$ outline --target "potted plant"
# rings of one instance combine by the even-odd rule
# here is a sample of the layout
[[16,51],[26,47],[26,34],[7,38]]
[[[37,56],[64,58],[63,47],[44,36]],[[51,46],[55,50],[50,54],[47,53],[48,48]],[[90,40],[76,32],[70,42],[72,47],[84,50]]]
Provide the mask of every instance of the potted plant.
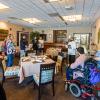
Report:
[[30,33],[30,40],[31,42],[33,38],[37,37],[38,38],[40,34],[38,31],[34,31]]

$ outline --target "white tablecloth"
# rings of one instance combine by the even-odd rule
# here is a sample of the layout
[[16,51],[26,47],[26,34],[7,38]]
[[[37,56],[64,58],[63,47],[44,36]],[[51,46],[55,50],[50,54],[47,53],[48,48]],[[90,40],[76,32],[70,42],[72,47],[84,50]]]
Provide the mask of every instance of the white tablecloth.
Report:
[[40,63],[41,62],[37,63],[33,63],[32,60],[31,58],[31,61],[22,62],[21,60],[21,67],[19,73],[19,78],[20,76],[19,83],[21,83],[24,79],[24,77],[32,76],[34,74],[39,74],[40,72],[40,65],[42,64],[49,63],[53,63],[55,62],[51,59],[46,59],[44,62]]

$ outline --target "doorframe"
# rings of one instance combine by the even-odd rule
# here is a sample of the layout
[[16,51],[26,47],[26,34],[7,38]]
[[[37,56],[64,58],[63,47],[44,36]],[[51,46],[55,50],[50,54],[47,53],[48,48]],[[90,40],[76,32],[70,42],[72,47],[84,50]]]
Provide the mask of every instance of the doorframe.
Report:
[[30,41],[30,32],[25,31],[27,32],[19,31],[17,31],[17,46],[20,46],[21,34],[25,34],[25,33],[29,35],[28,40],[28,44]]
[[89,50],[90,46],[90,42],[92,34],[93,33],[73,33],[73,38],[75,34],[78,34],[83,35],[81,34],[85,35],[83,34],[89,34],[88,44],[89,42],[88,47]]

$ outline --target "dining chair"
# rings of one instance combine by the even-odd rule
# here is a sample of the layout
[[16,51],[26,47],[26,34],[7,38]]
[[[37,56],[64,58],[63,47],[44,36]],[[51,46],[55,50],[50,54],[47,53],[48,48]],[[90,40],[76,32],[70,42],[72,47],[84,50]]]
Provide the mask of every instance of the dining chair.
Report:
[[0,83],[3,87],[4,76],[4,72],[2,64],[2,60],[0,58]]
[[59,55],[58,54],[56,65],[55,73],[58,73],[60,71],[62,75],[62,67],[63,57]]
[[6,78],[10,79],[8,78],[13,78],[18,77],[20,67],[18,66],[6,67],[6,65],[5,60],[2,60],[2,64],[3,68],[2,66],[3,70],[3,80],[8,79]]
[[40,74],[34,74],[33,76],[35,83],[38,87],[38,100],[40,100],[41,96],[40,94],[41,90],[41,86],[45,85],[50,84],[52,85],[53,97],[55,95],[54,86],[54,82],[55,68],[55,63],[51,63],[49,64],[41,64],[40,67]]
[[5,91],[1,83],[0,85],[0,100],[7,100]]

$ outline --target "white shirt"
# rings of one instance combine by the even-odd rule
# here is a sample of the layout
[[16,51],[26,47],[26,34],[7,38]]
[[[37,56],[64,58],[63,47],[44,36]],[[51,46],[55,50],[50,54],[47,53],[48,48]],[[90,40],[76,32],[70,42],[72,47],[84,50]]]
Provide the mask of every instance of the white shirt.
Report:
[[42,39],[38,40],[39,44],[38,43],[39,47],[40,48],[44,48],[44,40],[40,40]]
[[75,55],[76,53],[76,45],[75,41],[72,41],[68,43],[68,54],[71,55]]

